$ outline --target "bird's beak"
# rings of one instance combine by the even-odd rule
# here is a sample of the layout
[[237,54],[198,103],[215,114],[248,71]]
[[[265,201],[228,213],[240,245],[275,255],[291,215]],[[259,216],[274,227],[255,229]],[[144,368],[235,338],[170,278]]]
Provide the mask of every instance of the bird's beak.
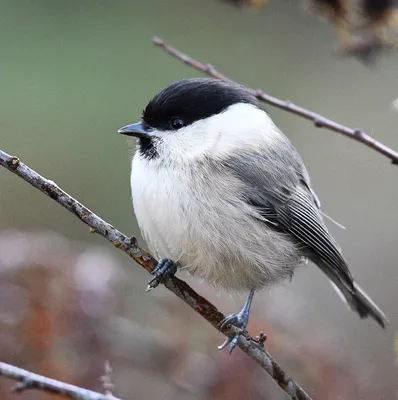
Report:
[[137,138],[143,137],[147,137],[151,135],[151,129],[145,126],[142,122],[140,122],[129,125],[123,127],[118,130],[118,133],[130,136],[139,137]]

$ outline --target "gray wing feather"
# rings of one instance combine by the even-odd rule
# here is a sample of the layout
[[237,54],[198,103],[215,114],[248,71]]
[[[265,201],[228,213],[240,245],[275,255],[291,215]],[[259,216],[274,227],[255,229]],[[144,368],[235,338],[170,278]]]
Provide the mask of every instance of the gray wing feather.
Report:
[[[297,188],[285,205],[281,206],[279,210],[280,220],[287,232],[291,233],[299,243],[304,245],[309,252],[309,256],[316,264],[318,259],[331,268],[336,273],[352,288],[353,278],[341,253],[338,246],[333,238],[326,229],[319,212],[312,200],[312,195],[305,193],[302,188]],[[290,213],[290,217],[288,220],[284,219],[285,213]]]
[[236,176],[241,182],[243,200],[252,206],[257,212],[260,220],[271,228],[290,236],[300,250],[316,264],[330,279],[338,293],[342,296],[351,309],[355,310],[362,318],[372,316],[383,328],[388,322],[386,316],[354,280],[337,244],[326,228],[319,209],[320,203],[317,197],[311,188],[308,174],[300,157],[288,140],[282,136],[279,148],[268,148],[255,154],[242,151],[222,163],[222,168],[226,168]]
[[[322,261],[323,267],[327,266],[333,274],[337,274],[350,288],[353,284],[353,278],[335,240],[329,233],[322,219],[319,209],[319,200],[311,188],[307,172],[298,154],[291,151],[274,154],[246,154],[242,151],[242,155],[236,155],[223,163],[242,181],[244,190],[243,196],[245,201],[252,205],[262,217],[269,221],[270,227],[284,233],[289,234],[306,255],[316,263],[318,260]],[[268,153],[276,150],[268,149]]]

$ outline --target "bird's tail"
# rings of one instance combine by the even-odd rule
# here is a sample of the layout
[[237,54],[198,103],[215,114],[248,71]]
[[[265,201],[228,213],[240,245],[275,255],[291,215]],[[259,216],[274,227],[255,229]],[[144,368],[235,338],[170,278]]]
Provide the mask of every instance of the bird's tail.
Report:
[[385,328],[389,323],[388,319],[382,311],[359,285],[354,281],[350,282],[350,284],[346,283],[341,277],[333,272],[327,267],[322,268],[320,264],[321,269],[327,274],[333,287],[340,296],[348,308],[358,313],[362,319],[363,318],[372,317],[381,327]]

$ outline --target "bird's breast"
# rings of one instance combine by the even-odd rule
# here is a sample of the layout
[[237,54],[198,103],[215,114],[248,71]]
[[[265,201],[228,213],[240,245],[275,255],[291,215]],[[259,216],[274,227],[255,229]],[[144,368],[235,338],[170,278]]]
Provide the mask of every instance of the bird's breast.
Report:
[[187,248],[186,239],[189,229],[188,218],[189,206],[188,194],[183,184],[183,177],[172,169],[153,166],[151,162],[135,156],[132,163],[131,186],[134,210],[140,229],[150,248],[154,252],[158,258],[170,258],[177,262],[181,257],[182,249]]
[[278,233],[268,229],[249,212],[248,206],[235,195],[241,190],[239,181],[228,174],[220,176],[216,174],[206,175],[206,171],[198,170],[192,167],[184,169],[163,168],[135,155],[132,166],[131,185],[134,209],[139,226],[151,250],[159,258],[170,258],[189,271],[216,285],[236,290],[255,288],[271,284],[277,280],[290,276],[292,270],[298,262],[297,252],[293,244]]

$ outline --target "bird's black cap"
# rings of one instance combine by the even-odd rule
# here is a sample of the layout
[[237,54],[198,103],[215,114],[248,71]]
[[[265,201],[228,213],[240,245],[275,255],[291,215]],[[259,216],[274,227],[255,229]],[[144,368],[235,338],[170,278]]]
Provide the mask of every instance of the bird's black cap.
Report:
[[192,78],[178,81],[168,86],[160,92],[149,102],[144,111],[140,122],[122,127],[118,132],[125,135],[137,137],[140,153],[148,159],[152,159],[158,157],[156,142],[162,139],[158,135],[158,131],[164,131],[177,130],[191,124],[196,121],[204,119],[220,113],[235,104],[242,103],[252,104],[256,107],[262,108],[256,98],[244,87],[232,83],[210,78]]
[[183,124],[180,127],[189,125],[196,121],[212,116],[221,112],[231,105],[238,103],[248,103],[260,108],[259,102],[248,90],[241,86],[220,80],[208,78],[192,78],[178,81],[168,86],[156,95],[149,103],[145,109],[142,116],[142,122],[152,128],[163,130],[178,129],[178,126],[173,126],[173,122],[177,119]]

